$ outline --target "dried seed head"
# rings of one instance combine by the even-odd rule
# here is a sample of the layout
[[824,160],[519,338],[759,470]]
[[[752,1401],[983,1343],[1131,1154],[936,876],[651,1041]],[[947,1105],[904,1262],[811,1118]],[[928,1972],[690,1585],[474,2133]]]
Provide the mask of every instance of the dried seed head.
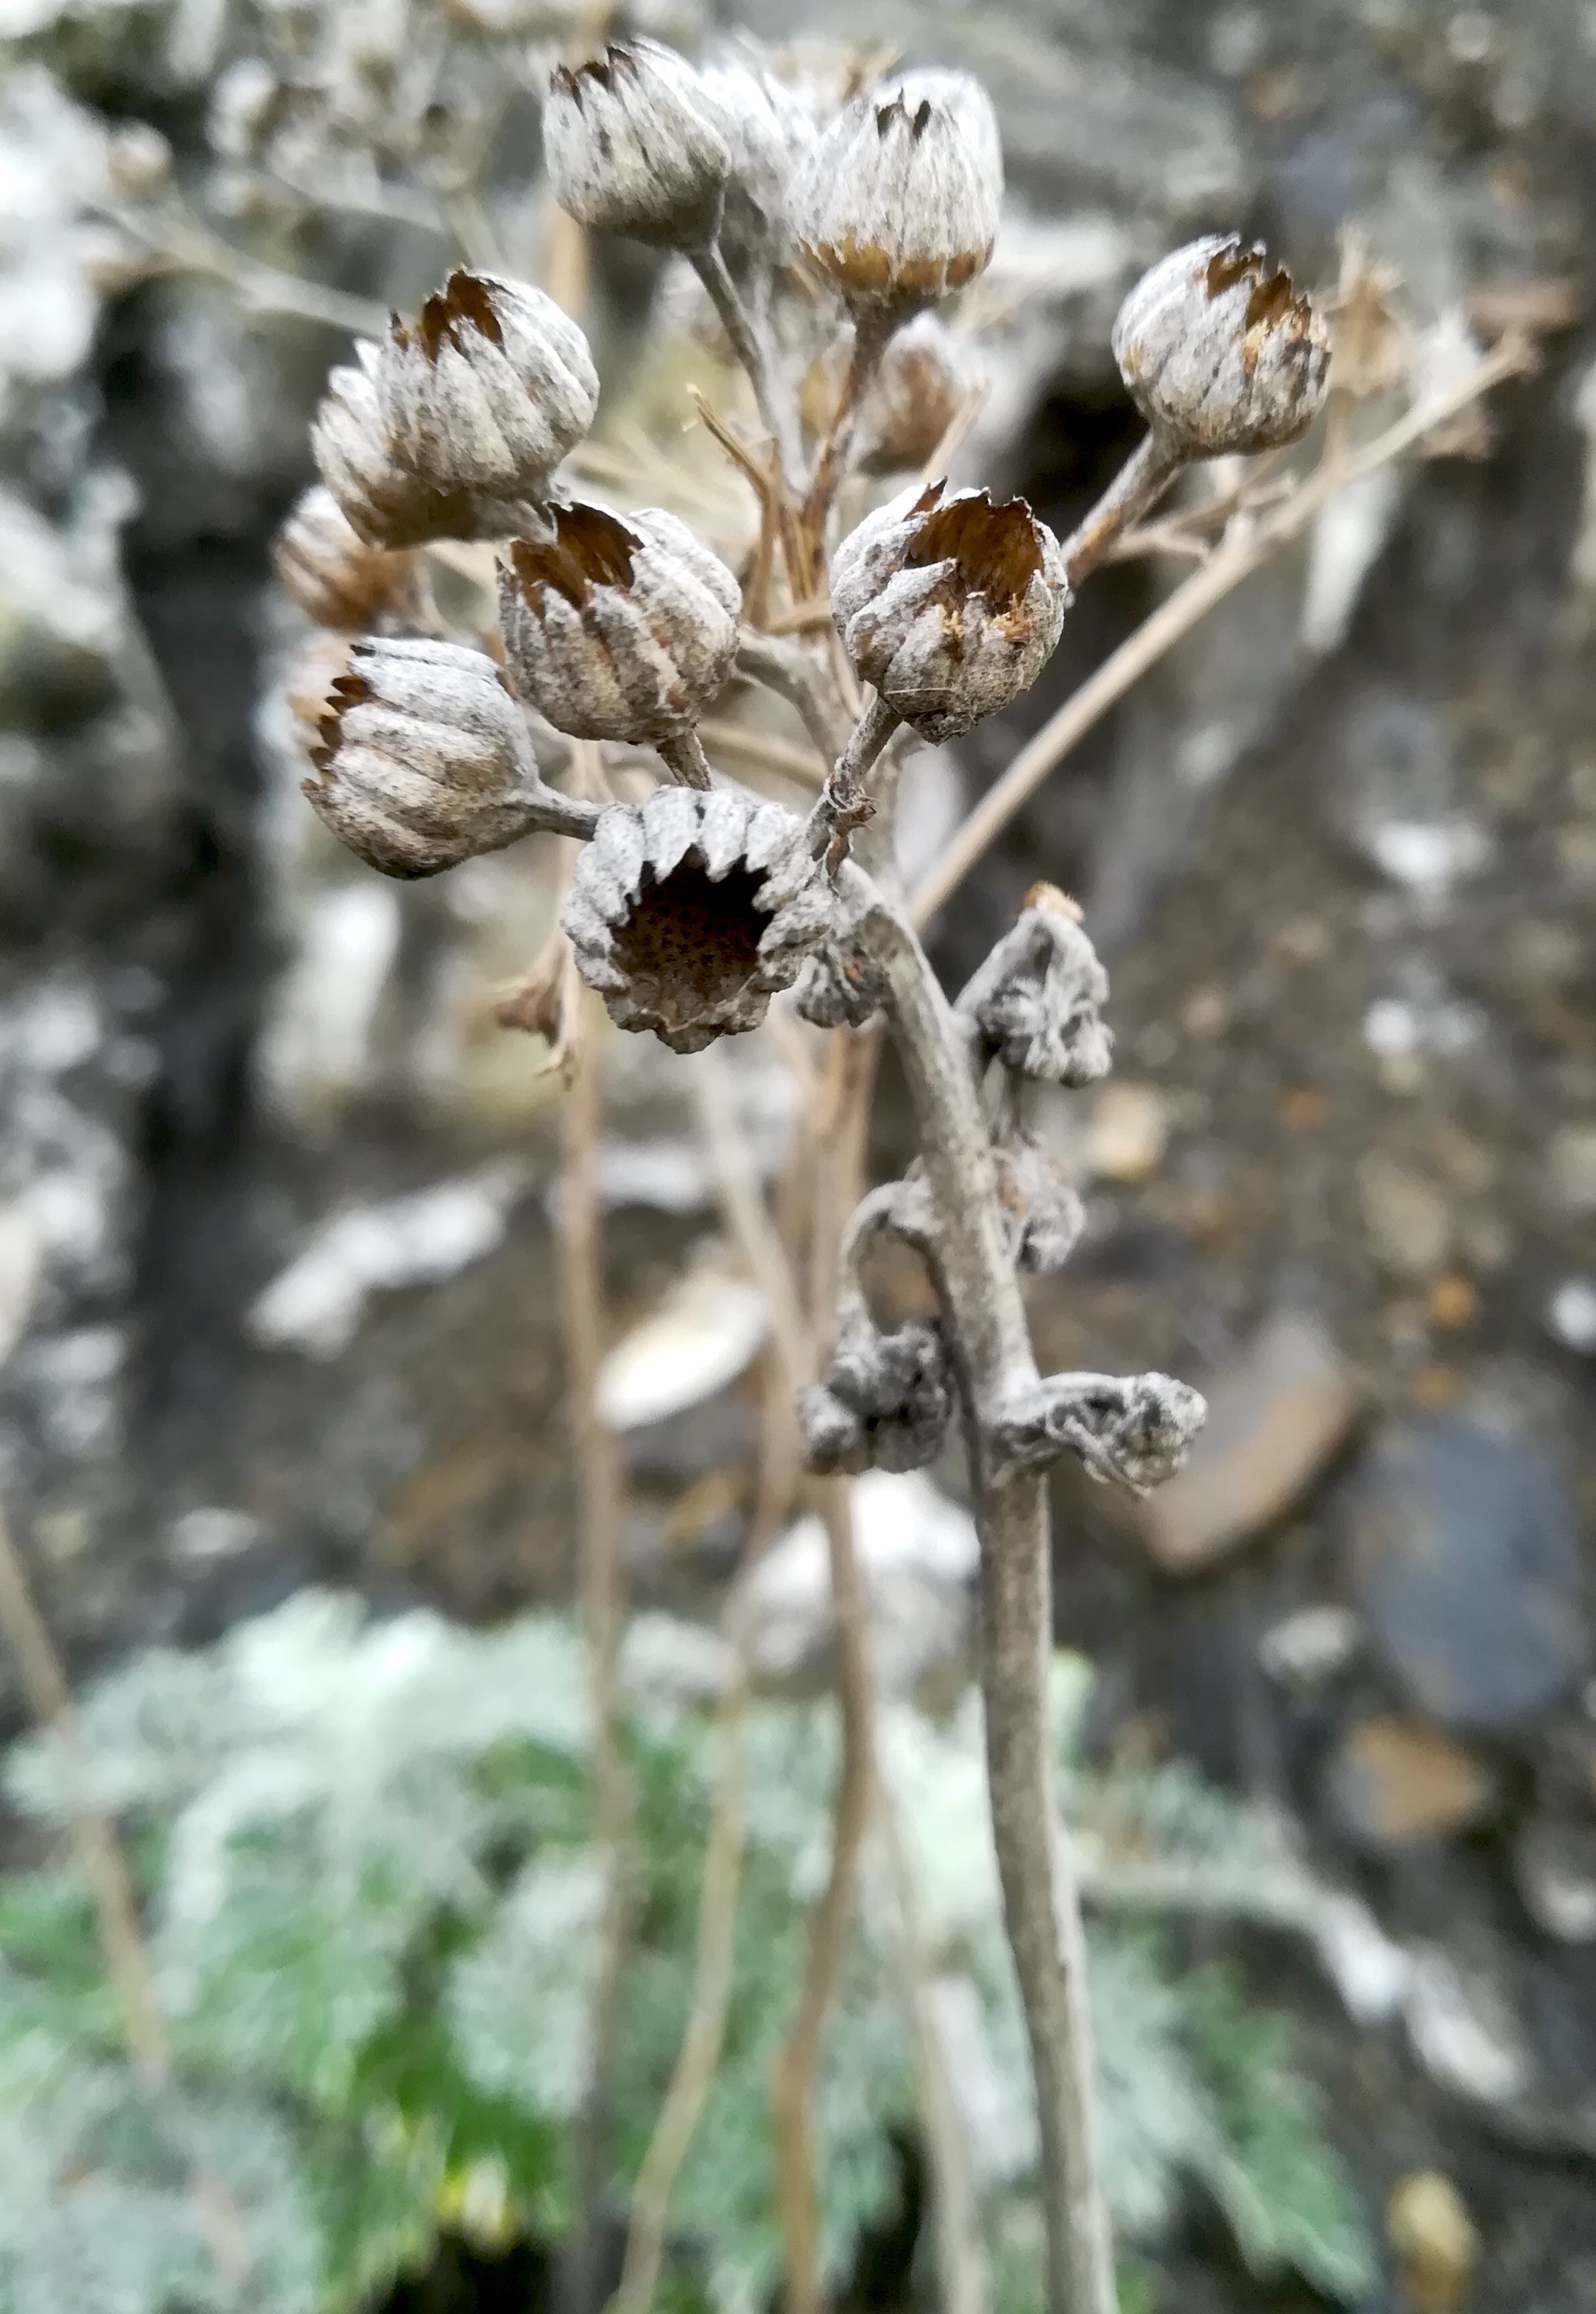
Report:
[[603,995],[612,1017],[623,1029],[651,1029],[676,1052],[696,1052],[720,1036],[758,1026],[775,991],[789,986],[827,928],[833,908],[830,885],[811,854],[806,824],[782,808],[731,787],[708,792],[662,785],[639,804],[614,804],[602,812],[595,836],[579,856],[562,917],[582,977]]
[[912,1319],[891,1333],[882,1333],[861,1313],[843,1324],[825,1384],[807,1385],[800,1392],[799,1413],[808,1465],[820,1474],[857,1473],[870,1468],[903,1472],[927,1466],[939,1453],[951,1413],[952,1391],[946,1349],[935,1325]]
[[982,118],[983,93],[958,75],[922,75],[853,99],[818,140],[793,190],[793,216],[803,250],[858,314],[905,316],[965,285],[986,266],[995,237],[1002,193],[1001,159]]
[[367,638],[355,644],[328,697],[304,791],[327,826],[367,863],[392,876],[410,879],[430,876],[479,853],[498,849],[525,835],[540,819],[530,795],[536,781],[524,721],[493,661],[484,654],[442,640]]
[[588,229],[618,234],[677,250],[706,248],[717,232],[732,155],[717,106],[696,71],[675,51],[648,39],[610,44],[603,55],[574,69],[560,66],[551,77],[543,116],[543,151],[554,195],[560,207]]
[[357,534],[374,546],[403,547],[436,538],[499,538],[532,526],[555,467],[588,429],[597,411],[598,384],[586,340],[578,328],[542,290],[499,278],[458,270],[423,305],[413,324],[393,317],[386,341],[357,345],[357,367],[335,369],[313,428],[313,447],[322,476]]
[[994,503],[984,491],[965,490],[947,499],[939,481],[917,495],[910,490],[868,517],[838,548],[831,570],[833,618],[853,668],[919,736],[934,742],[960,737],[1028,688],[1057,643],[1070,594],[1059,543],[1022,499]]
[[919,315],[892,337],[861,412],[855,437],[855,464],[866,474],[881,475],[924,467],[934,455],[966,402],[985,384],[985,364],[972,341],[956,336],[934,313]]
[[401,623],[418,615],[421,583],[417,559],[412,551],[392,551],[368,546],[351,527],[330,490],[318,484],[304,492],[281,528],[273,546],[273,564],[287,594],[319,625],[352,634],[374,627],[388,617]]
[[737,644],[740,591],[732,572],[675,517],[661,509],[642,509],[622,519],[595,506],[578,503],[551,509],[552,543],[516,540],[499,567],[500,620],[511,678],[520,693],[558,729],[579,737],[659,745],[683,737],[707,712],[728,679]]
[[787,264],[793,250],[789,190],[816,141],[815,126],[797,91],[761,66],[738,57],[705,67],[700,78],[730,155],[719,234],[719,245],[734,272],[743,278]]
[[1267,273],[1264,252],[1232,236],[1207,236],[1175,252],[1151,269],[1127,295],[1114,325],[1113,349],[1126,386],[1148,423],[1170,445],[1191,456],[1255,453],[1293,441],[1308,428],[1324,399],[1330,349],[1326,326],[1283,269]]
[[1004,168],[1000,126],[995,110],[986,88],[970,74],[955,69],[931,67],[895,74],[877,83],[872,93],[877,103],[896,100],[912,114],[926,101],[946,110],[957,126],[973,153],[986,181],[995,185],[1000,204],[1004,188]]
[[1036,1275],[1050,1274],[1064,1266],[1084,1227],[1084,1209],[1078,1193],[1039,1144],[1027,1137],[1018,1135],[996,1149],[999,1197],[1012,1259],[1019,1269]]
[[1052,886],[1035,886],[1013,929],[1001,940],[959,1000],[959,1012],[974,1019],[982,1038],[1009,1071],[1026,1079],[1077,1086],[1100,1079],[1112,1064],[1112,1037],[1099,1013],[1107,995],[1107,977],[1080,921],[1079,910]]

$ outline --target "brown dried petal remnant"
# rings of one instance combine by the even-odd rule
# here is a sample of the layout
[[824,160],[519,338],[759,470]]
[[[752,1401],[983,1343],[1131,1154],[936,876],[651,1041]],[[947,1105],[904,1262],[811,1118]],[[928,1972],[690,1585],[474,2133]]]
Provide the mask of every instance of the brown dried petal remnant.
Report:
[[496,276],[457,270],[424,304],[412,324],[394,316],[384,341],[357,343],[357,367],[334,369],[313,429],[313,446],[322,477],[356,532],[372,546],[402,548],[436,538],[498,538],[534,526],[555,467],[588,429],[597,411],[598,384],[586,340],[578,326],[540,289]]
[[1331,347],[1325,324],[1283,269],[1269,272],[1263,250],[1231,236],[1207,236],[1177,251],[1152,268],[1129,293],[1114,324],[1113,346],[1125,384],[1150,425],[1172,448],[1190,456],[1254,453],[1293,441],[1308,428],[1323,401]]
[[916,496],[907,492],[866,519],[838,548],[830,575],[833,619],[856,674],[874,685],[885,703],[927,740],[960,737],[1029,687],[1056,644],[1070,596],[1059,543],[1022,499],[994,503],[985,492],[962,491],[948,499],[939,481]]
[[578,862],[562,917],[582,977],[603,994],[613,1019],[625,1029],[651,1029],[675,1051],[696,1052],[720,1036],[756,1027],[775,991],[789,986],[826,928],[833,905],[829,885],[810,853],[805,824],[781,808],[728,787],[706,792],[667,785],[639,803],[608,807]]

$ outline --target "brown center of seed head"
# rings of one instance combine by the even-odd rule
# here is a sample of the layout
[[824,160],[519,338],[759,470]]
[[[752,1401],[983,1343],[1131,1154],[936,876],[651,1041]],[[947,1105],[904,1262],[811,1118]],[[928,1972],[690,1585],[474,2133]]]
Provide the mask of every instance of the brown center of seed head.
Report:
[[1023,603],[1030,585],[1044,567],[1041,541],[1029,506],[1021,499],[994,504],[984,492],[936,508],[918,529],[905,555],[905,567],[919,568],[947,561],[955,564],[957,582],[964,592],[981,595],[996,615]]
[[668,1030],[683,1028],[736,996],[757,968],[759,941],[769,919],[754,904],[765,878],[749,870],[736,869],[711,882],[702,853],[693,847],[663,880],[655,880],[652,870],[645,868],[643,886],[631,912],[614,935],[613,959],[626,976],[633,1000]]
[[[445,344],[463,350],[463,332],[472,330],[495,346],[503,347],[503,335],[489,287],[477,277],[461,269],[450,274],[443,288],[430,295],[420,307],[413,334],[428,359],[435,363]],[[392,328],[395,340],[401,347],[409,347],[413,333],[396,319]]]
[[1204,282],[1206,295],[1211,301],[1245,282],[1256,283],[1261,278],[1264,258],[1263,249],[1257,245],[1248,246],[1234,236],[1212,256],[1206,268]]
[[622,523],[601,508],[579,503],[553,509],[557,537],[552,543],[527,540],[513,541],[509,551],[512,568],[524,597],[535,609],[544,587],[550,587],[578,609],[589,602],[595,585],[630,586],[633,574],[633,556],[643,542]]

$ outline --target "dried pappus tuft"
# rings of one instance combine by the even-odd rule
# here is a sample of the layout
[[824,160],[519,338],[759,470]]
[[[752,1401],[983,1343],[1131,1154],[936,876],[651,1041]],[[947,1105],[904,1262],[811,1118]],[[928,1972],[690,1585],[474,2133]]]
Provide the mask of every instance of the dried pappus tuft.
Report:
[[854,458],[859,470],[873,477],[924,467],[936,453],[964,407],[985,385],[986,367],[981,354],[969,340],[956,336],[937,314],[929,312],[917,316],[891,339],[861,412],[855,437]]
[[927,1467],[939,1453],[951,1412],[953,1397],[947,1355],[939,1330],[932,1324],[912,1319],[890,1333],[880,1332],[864,1314],[856,1314],[842,1329],[825,1383],[807,1385],[800,1393],[799,1414],[808,1466],[821,1475],[856,1474],[870,1468],[901,1472]]
[[601,994],[618,1027],[652,1029],[674,1051],[696,1052],[721,1036],[757,1027],[774,992],[790,985],[827,925],[833,908],[831,888],[811,852],[807,825],[782,808],[731,787],[708,792],[662,785],[640,803],[607,807],[577,864],[562,917],[582,977]]
[[710,708],[729,677],[737,646],[741,592],[731,570],[676,517],[659,508],[642,509],[621,518],[598,507],[579,503],[551,509],[552,541],[516,540],[499,564],[500,621],[511,679],[523,696],[557,729],[578,737],[669,746],[687,735]]
[[315,484],[301,495],[273,543],[273,565],[285,591],[316,624],[351,634],[374,627],[387,617],[402,623],[418,616],[421,597],[420,575],[415,552],[371,547],[353,530],[330,490]]
[[964,490],[946,499],[940,481],[917,494],[908,491],[866,518],[839,546],[831,567],[831,596],[834,622],[854,670],[919,736],[934,742],[960,737],[1028,689],[1056,645],[1071,596],[1058,541],[1022,499],[994,503],[984,491]]
[[793,210],[799,240],[807,255],[860,318],[903,318],[969,282],[986,266],[995,239],[1002,193],[1001,161],[982,122],[983,92],[955,97],[951,84],[965,85],[962,75],[939,75],[930,93],[910,83],[856,97],[818,140],[793,192]]
[[437,538],[500,538],[535,525],[554,470],[591,426],[598,405],[598,380],[584,334],[543,292],[529,286],[457,269],[408,324],[394,315],[386,341],[357,345],[357,367],[335,369],[313,428],[313,446],[321,475],[357,533],[373,546],[404,547]]
[[1112,1035],[1100,1016],[1108,991],[1107,977],[1080,923],[1079,909],[1053,886],[1034,886],[1018,918],[958,997],[957,1010],[1010,1072],[1027,1079],[1079,1087],[1107,1073],[1112,1060]]
[[1145,420],[1169,446],[1189,456],[1256,453],[1294,441],[1307,429],[1323,402],[1331,345],[1325,324],[1283,269],[1268,273],[1263,249],[1244,245],[1238,235],[1214,236],[1191,243],[1155,265],[1125,297],[1114,326],[1112,347],[1126,386]]
[[539,787],[524,721],[493,661],[479,652],[441,640],[369,638],[354,644],[328,698],[304,792],[330,829],[367,863],[395,878],[416,879],[434,875],[472,856],[503,847],[549,821],[542,804],[561,801]]
[[717,234],[732,154],[718,107],[693,67],[672,49],[648,39],[609,44],[603,55],[576,67],[558,66],[550,80],[542,121],[545,160],[556,201],[589,230],[618,234],[671,249],[704,250]]

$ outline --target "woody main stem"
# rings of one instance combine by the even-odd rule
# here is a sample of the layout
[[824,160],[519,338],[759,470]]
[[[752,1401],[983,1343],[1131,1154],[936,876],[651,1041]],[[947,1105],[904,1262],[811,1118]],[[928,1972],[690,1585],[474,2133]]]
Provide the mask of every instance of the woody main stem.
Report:
[[1004,1238],[991,1144],[952,1013],[911,925],[851,863],[842,870],[843,896],[860,910],[854,935],[879,969],[913,1101],[937,1219],[935,1267],[951,1357],[960,1383],[981,1545],[982,1667],[989,1783],[1006,1924],[1022,1997],[1036,2092],[1051,2314],[1116,2314],[1112,2240],[1102,2186],[1094,2055],[1079,1894],[1054,1793],[1047,1699],[1052,1622],[1046,1473],[1005,1464],[995,1440],[1002,1406],[1038,1384],[1027,1320]]

